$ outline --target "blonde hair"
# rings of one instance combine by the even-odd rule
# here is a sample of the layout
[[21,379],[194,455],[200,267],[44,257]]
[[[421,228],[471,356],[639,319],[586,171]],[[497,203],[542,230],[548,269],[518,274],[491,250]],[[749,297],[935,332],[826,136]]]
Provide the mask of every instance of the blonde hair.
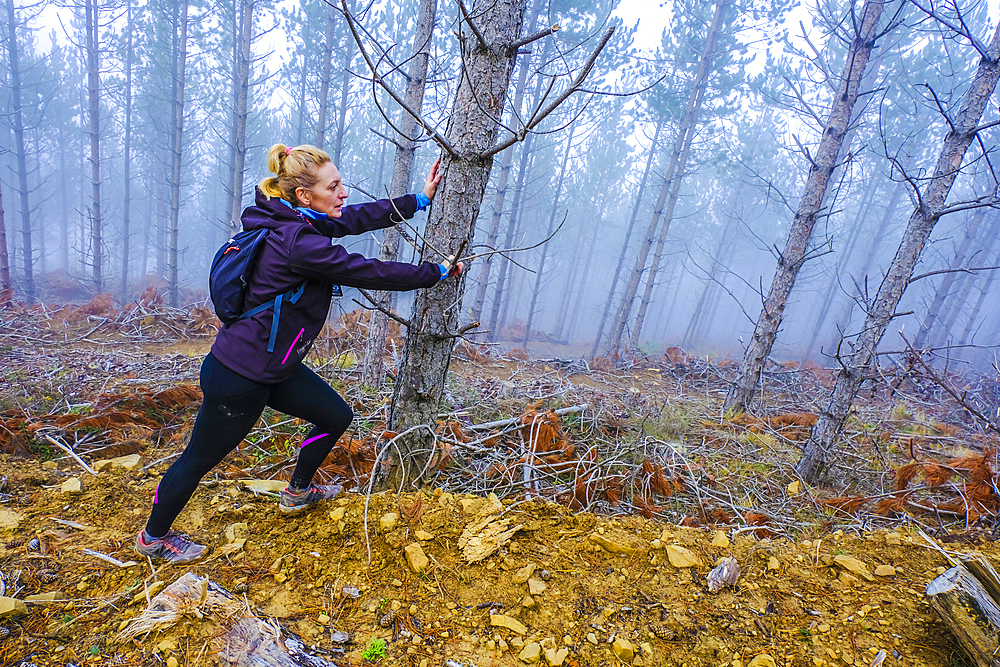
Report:
[[308,189],[315,185],[318,179],[318,169],[332,158],[323,150],[311,145],[301,145],[287,148],[284,144],[275,144],[269,149],[267,159],[268,168],[274,175],[260,180],[259,189],[268,197],[278,197],[286,200],[297,206],[301,205],[295,194],[296,189],[300,187]]

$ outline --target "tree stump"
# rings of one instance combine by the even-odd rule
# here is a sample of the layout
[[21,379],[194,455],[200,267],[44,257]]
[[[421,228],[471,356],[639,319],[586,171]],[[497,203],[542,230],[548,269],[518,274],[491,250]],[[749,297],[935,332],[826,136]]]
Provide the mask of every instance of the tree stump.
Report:
[[982,558],[977,558],[951,568],[930,582],[926,590],[930,603],[960,645],[978,667],[1000,667],[1000,578],[989,563]]

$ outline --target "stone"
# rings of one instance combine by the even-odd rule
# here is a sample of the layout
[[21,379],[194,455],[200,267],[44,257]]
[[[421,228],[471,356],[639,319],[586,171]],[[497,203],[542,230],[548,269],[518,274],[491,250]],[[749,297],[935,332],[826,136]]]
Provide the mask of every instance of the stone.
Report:
[[111,459],[112,463],[112,468],[119,468],[129,472],[135,472],[141,468],[142,458],[140,454],[132,454]]
[[175,651],[177,650],[177,645],[174,641],[169,639],[165,639],[157,644],[156,648],[159,652],[163,653]]
[[651,642],[644,642],[640,644],[640,650],[643,655],[649,656],[653,656],[653,648]]
[[82,480],[78,477],[71,477],[62,483],[61,490],[63,494],[74,495],[81,493],[83,491]]
[[670,544],[665,547],[669,562],[674,568],[684,568],[693,567],[698,564],[698,556],[684,547]]
[[885,577],[895,576],[896,571],[894,567],[890,565],[884,564],[876,567],[874,573],[876,576]]
[[112,469],[113,465],[113,461],[109,459],[95,461],[91,466],[95,472],[100,473],[108,471]]
[[12,530],[17,528],[24,519],[25,516],[13,510],[2,507],[0,507],[0,530]]
[[410,568],[413,572],[418,574],[424,571],[428,566],[430,561],[423,551],[419,543],[415,542],[408,545],[404,548],[404,552],[406,560]]
[[781,564],[779,560],[775,557],[771,556],[768,561],[767,569],[771,571],[776,571],[776,572],[781,570]]
[[635,656],[634,648],[630,641],[622,637],[617,637],[612,644],[612,651],[619,659],[627,663],[631,664]]
[[539,595],[545,591],[547,587],[546,583],[544,581],[537,579],[529,579],[527,583],[529,590],[529,594],[533,596]]
[[329,515],[330,519],[334,522],[339,522],[343,520],[345,516],[347,507],[341,506],[329,511]]
[[596,636],[593,632],[591,632],[587,634],[586,639],[588,642],[595,646],[598,644],[598,640]]
[[552,667],[558,667],[562,665],[569,653],[569,649],[565,647],[557,649],[546,649],[544,653],[546,662]]
[[54,461],[50,460],[42,463],[42,468],[49,471],[58,469],[58,464]]
[[421,530],[416,530],[413,535],[419,540],[423,541],[427,541],[433,539],[434,535],[425,531]]
[[133,605],[147,602],[147,590],[150,602],[154,596],[164,589],[166,585],[166,581],[158,581],[151,584],[147,589],[141,590],[134,596],[131,602]]
[[521,602],[521,606],[525,608],[532,608],[536,605],[535,601],[531,595],[526,594],[523,598]]
[[540,645],[543,650],[544,651],[557,648],[557,643],[553,637],[547,637],[540,642]]
[[752,659],[747,665],[747,667],[777,667],[775,660],[770,654],[760,654]]
[[287,482],[280,480],[266,480],[252,479],[250,480],[240,480],[241,484],[252,491],[257,492],[273,493],[277,494],[287,486]]
[[512,578],[512,583],[517,584],[525,584],[534,572],[537,566],[535,563],[529,563],[517,571]]
[[527,628],[518,620],[509,616],[501,614],[497,614],[490,617],[491,626],[496,627],[504,628],[521,635],[525,635],[527,632]]
[[17,598],[5,597],[0,597],[0,618],[16,615],[25,614],[28,612],[27,604]]
[[711,543],[712,547],[722,548],[726,548],[730,546],[730,540],[724,531],[716,531]]
[[68,599],[68,597],[63,591],[48,591],[50,592],[41,593],[27,596],[25,599],[26,602],[45,602],[64,601]]
[[175,656],[169,656],[166,661],[166,667],[179,667],[179,662]]
[[841,554],[834,557],[834,564],[842,569],[846,570],[851,573],[859,576],[868,581],[874,581],[874,579],[868,570],[867,566],[861,561],[852,557]]
[[800,481],[796,480],[787,485],[787,493],[792,496],[797,495],[801,493],[801,485]]
[[249,529],[248,524],[244,523],[234,523],[227,527],[225,531],[225,540],[227,544],[231,544],[240,539],[245,539],[247,533]]
[[596,533],[590,535],[588,539],[609,552],[631,556],[635,554],[637,550],[629,546],[605,537],[600,534]]
[[901,546],[902,535],[898,533],[894,532],[890,532],[885,535],[885,539],[886,545],[891,546]]
[[541,654],[541,648],[539,644],[535,642],[530,642],[524,646],[518,655],[518,658],[523,662],[531,664],[539,661]]
[[398,524],[399,517],[397,513],[390,512],[383,515],[380,519],[380,526],[383,531],[387,532],[393,530]]

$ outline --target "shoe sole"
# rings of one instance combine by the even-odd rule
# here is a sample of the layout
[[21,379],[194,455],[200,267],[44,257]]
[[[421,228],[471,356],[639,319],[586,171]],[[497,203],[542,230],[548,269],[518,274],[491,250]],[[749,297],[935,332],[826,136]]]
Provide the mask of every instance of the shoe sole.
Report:
[[279,511],[285,514],[296,514],[315,506],[315,503],[311,503],[313,504],[298,506],[293,506],[279,505]]

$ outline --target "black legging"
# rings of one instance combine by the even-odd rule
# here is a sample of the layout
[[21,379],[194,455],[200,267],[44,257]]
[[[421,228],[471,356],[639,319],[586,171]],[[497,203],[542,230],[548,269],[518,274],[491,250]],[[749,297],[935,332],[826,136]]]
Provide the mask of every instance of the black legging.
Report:
[[353,419],[353,411],[334,389],[302,363],[298,364],[291,377],[280,383],[268,385],[254,382],[227,368],[209,353],[202,364],[200,379],[204,400],[194,425],[190,441],[181,456],[166,472],[158,485],[146,531],[151,537],[163,537],[198,486],[200,479],[237,447],[254,426],[266,406],[313,423],[314,427],[302,442],[291,482],[294,488],[304,488],[309,485],[314,474]]

